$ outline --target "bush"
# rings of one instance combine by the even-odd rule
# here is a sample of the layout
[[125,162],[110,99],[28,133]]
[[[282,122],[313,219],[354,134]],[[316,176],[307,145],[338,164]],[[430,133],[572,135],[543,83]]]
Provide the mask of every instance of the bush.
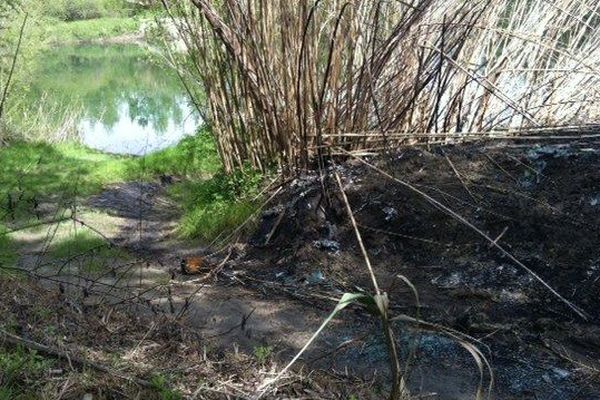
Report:
[[64,21],[71,21],[84,20],[103,17],[112,17],[128,15],[131,10],[125,1],[119,0],[55,0],[46,2],[42,5],[39,11],[42,15]]
[[220,173],[216,174],[210,179],[198,182],[186,182],[176,186],[172,189],[172,194],[184,208],[184,214],[180,230],[181,235],[188,238],[197,238],[207,241],[213,240],[222,234],[224,235],[232,231],[252,215],[257,210],[257,202],[256,198],[262,181],[262,175],[251,172],[240,171],[230,176]]
[[34,393],[32,389],[44,382],[43,378],[47,371],[54,365],[53,361],[45,359],[33,351],[20,347],[13,350],[9,350],[0,347],[0,400],[27,399],[39,398]]
[[7,229],[4,225],[0,224],[0,275],[6,274],[9,270],[3,270],[2,266],[3,267],[12,267],[16,261],[17,257],[16,255],[15,244],[12,240],[8,233]]
[[159,152],[147,155],[135,165],[135,169],[130,172],[133,178],[138,174],[154,176],[162,174],[175,175],[180,177],[199,178],[205,178],[211,176],[219,171],[221,166],[216,147],[209,128],[204,127],[195,135],[187,137],[180,141],[176,146],[165,149]]

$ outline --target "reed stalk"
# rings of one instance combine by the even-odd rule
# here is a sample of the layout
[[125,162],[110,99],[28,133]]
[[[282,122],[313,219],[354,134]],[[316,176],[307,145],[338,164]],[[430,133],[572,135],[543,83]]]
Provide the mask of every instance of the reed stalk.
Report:
[[[521,131],[551,126],[597,123],[600,116],[599,100],[600,66],[600,4],[593,0],[522,0],[504,1],[414,0],[410,1],[336,0],[261,1],[257,0],[163,0],[188,54],[187,77],[189,86],[201,84],[206,93],[209,115],[225,167],[229,172],[247,163],[260,170],[277,163],[286,170],[311,167],[314,160],[325,156],[326,144],[354,152],[373,147],[374,138],[384,148],[404,143],[436,141],[447,133],[456,141],[463,134],[483,136],[501,130]],[[399,132],[406,133],[407,138],[386,140]]]

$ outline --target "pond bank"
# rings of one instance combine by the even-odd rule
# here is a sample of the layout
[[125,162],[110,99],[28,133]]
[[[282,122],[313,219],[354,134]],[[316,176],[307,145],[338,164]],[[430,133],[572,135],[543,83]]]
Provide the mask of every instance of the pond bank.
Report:
[[13,117],[14,124],[26,127],[34,122],[32,129],[40,138],[51,142],[54,133],[68,132],[89,147],[112,153],[141,155],[172,146],[186,136],[193,134],[202,123],[200,115],[189,100],[185,89],[173,71],[156,61],[156,56],[148,49],[139,43],[131,44],[140,38],[139,33],[130,33],[120,36],[89,40],[97,44],[66,45],[47,49],[36,58],[37,65],[28,83],[30,89],[23,95],[21,118]]
[[[144,22],[152,19],[146,19],[122,17],[107,17],[103,18],[68,22],[54,22],[48,21],[41,25],[41,30],[43,31],[48,44],[52,46],[57,46],[72,45],[90,43],[111,43],[111,40],[117,40],[117,43],[134,43],[134,41],[141,40],[144,36],[141,27]],[[128,41],[124,41],[126,37]]]

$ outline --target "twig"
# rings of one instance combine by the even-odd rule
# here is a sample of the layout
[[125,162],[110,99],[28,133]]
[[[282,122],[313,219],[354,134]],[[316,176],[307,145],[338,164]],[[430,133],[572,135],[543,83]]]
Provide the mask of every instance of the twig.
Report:
[[29,14],[26,13],[23,20],[20,30],[17,46],[13,57],[10,71],[8,77],[7,81],[4,88],[2,97],[0,100],[0,118],[1,118],[4,110],[5,102],[8,96],[9,89],[16,65],[16,63],[21,46],[24,31]]
[[345,204],[346,210],[350,219],[365,262],[371,278],[373,286],[377,295],[381,295],[382,293],[380,289],[371,263],[365,246],[362,240],[362,237],[358,229],[358,226],[353,213],[338,173],[336,171],[335,175],[341,194]]
[[443,153],[443,154],[448,163],[459,180],[473,201],[477,202],[478,201],[475,197],[471,190],[470,190],[465,181],[461,175],[455,167],[448,155],[444,152]]
[[147,388],[151,388],[152,384],[145,380],[138,378],[129,376],[113,370],[108,367],[80,357],[70,354],[66,351],[64,351],[23,338],[0,329],[0,333],[4,338],[4,342],[8,343],[14,346],[22,346],[56,358],[66,360],[72,363],[78,364],[79,366],[91,368],[101,372],[107,373],[113,376],[139,385]]
[[363,255],[365,263],[369,271],[376,294],[376,302],[379,309],[379,314],[383,327],[383,329],[387,344],[392,376],[392,389],[390,393],[390,400],[394,400],[407,397],[408,393],[404,379],[401,373],[401,369],[397,346],[391,326],[388,313],[389,311],[389,305],[387,301],[387,295],[381,292],[365,246],[364,244],[352,210],[344,190],[339,174],[335,171],[335,176],[346,207],[346,210],[353,226],[355,234]]

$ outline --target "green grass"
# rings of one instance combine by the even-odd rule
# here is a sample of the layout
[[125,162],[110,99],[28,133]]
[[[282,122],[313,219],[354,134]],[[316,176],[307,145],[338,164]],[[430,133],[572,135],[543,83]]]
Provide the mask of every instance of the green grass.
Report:
[[182,400],[183,396],[175,390],[169,388],[169,385],[166,377],[162,376],[164,375],[156,374],[151,380],[152,389],[157,393],[159,400]]
[[221,234],[232,231],[249,217],[256,209],[255,204],[251,202],[239,201],[218,201],[210,203],[201,203],[186,211],[181,223],[180,232],[183,237],[193,239],[201,239],[204,241],[211,241]]
[[[35,214],[37,205],[47,201],[62,202],[66,206],[76,198],[81,199],[99,192],[107,184],[128,181],[152,181],[162,174],[176,176],[181,180],[170,188],[169,194],[184,209],[179,231],[182,237],[210,241],[223,232],[231,231],[255,212],[257,204],[256,196],[262,181],[262,175],[248,171],[242,171],[232,176],[220,172],[221,166],[213,141],[208,132],[202,131],[198,135],[184,139],[177,146],[140,158],[104,154],[76,144],[13,143],[0,151],[0,222],[15,223],[29,221]],[[64,251],[76,251],[75,243],[69,243],[67,247],[57,249],[56,258]],[[95,243],[91,237],[79,242],[83,247]],[[6,236],[0,236],[2,248],[10,246]],[[2,256],[0,251],[0,258],[5,257],[8,264],[10,256]]]
[[208,241],[212,240],[222,233],[230,232],[242,223],[257,210],[258,200],[254,200],[259,190],[262,179],[261,175],[247,171],[241,171],[231,177],[219,172],[209,179],[198,181],[187,181],[173,187],[170,194],[183,206],[184,212],[180,227],[180,233],[183,237]]
[[24,0],[26,5],[30,6],[36,14],[62,21],[70,21],[83,20],[104,17],[127,16],[132,10],[126,1],[122,0],[55,0],[43,2],[34,2],[34,0]]
[[122,17],[106,17],[102,18],[69,22],[49,22],[44,24],[43,29],[47,39],[50,44],[62,45],[75,42],[86,42],[109,38],[136,32],[140,30],[141,20],[132,18]]
[[7,147],[0,149],[0,202],[0,221],[12,221],[28,219],[35,215],[36,208],[40,203],[50,200],[67,203],[77,196],[86,196],[97,192],[106,184],[125,180],[135,161],[131,158],[104,154],[75,144],[66,144],[52,145],[41,143],[14,143]]
[[106,266],[115,261],[121,262],[129,258],[129,254],[123,250],[118,248],[112,247],[101,237],[87,229],[82,228],[75,233],[60,238],[50,246],[48,254],[50,259],[67,259],[74,256],[82,256],[83,263],[81,266],[82,270],[87,273],[92,273],[105,272]]
[[136,166],[138,173],[143,171],[146,175],[153,176],[163,174],[183,177],[189,180],[195,180],[210,177],[218,172],[222,166],[218,156],[214,142],[207,128],[203,128],[197,135],[185,138],[176,146],[148,155],[140,160]]
[[181,182],[173,185],[169,191],[170,196],[183,207],[183,215],[179,229],[180,235],[185,238],[211,241],[221,233],[230,231],[246,220],[256,209],[257,202],[252,200],[257,194],[262,179],[260,175],[249,171],[242,171],[232,176],[227,176],[221,172],[221,164],[213,141],[208,130],[204,129],[196,136],[185,138],[177,146],[141,158],[130,176],[137,174],[146,179],[162,174],[171,175],[183,178]]
[[39,386],[48,370],[54,365],[53,361],[43,358],[34,351],[28,350],[22,347],[18,347],[15,349],[7,349],[0,347],[0,400],[26,400],[39,398],[34,389],[35,387]]
[[7,233],[7,229],[4,225],[0,224],[0,276],[7,272],[2,270],[2,266],[9,267],[13,267],[17,259],[16,254],[16,246],[14,242],[11,238]]
[[264,365],[270,358],[273,352],[273,347],[271,346],[256,346],[254,349],[254,355],[256,359],[259,364]]
[[33,217],[36,204],[50,199],[70,201],[74,196],[83,197],[98,193],[107,184],[133,180],[151,180],[162,174],[173,175],[190,179],[197,179],[209,177],[220,169],[220,163],[212,139],[205,132],[198,135],[186,138],[176,146],[144,157],[133,157],[105,154],[74,143],[54,144],[16,142],[0,150],[0,221]]
[[49,255],[53,258],[67,258],[79,254],[93,251],[96,253],[103,253],[110,256],[110,250],[106,241],[97,235],[83,228],[76,233],[74,233],[60,240],[52,245],[49,250]]

